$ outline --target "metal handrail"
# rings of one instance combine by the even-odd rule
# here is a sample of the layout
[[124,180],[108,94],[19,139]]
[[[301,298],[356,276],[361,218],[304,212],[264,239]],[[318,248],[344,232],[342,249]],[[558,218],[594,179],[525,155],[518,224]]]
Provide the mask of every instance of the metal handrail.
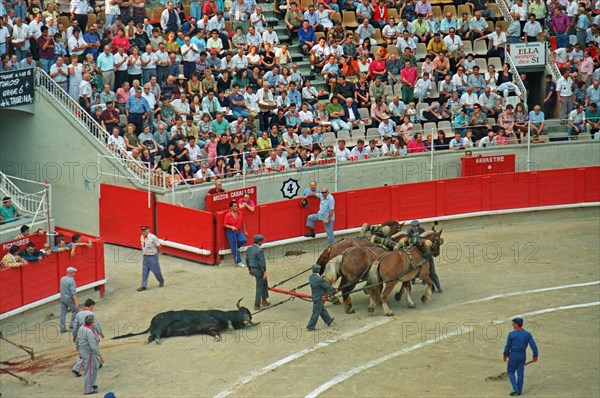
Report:
[[58,104],[64,108],[83,128],[85,128],[96,141],[103,146],[110,155],[110,159],[116,163],[122,166],[133,180],[141,185],[146,186],[149,182],[153,187],[165,189],[165,180],[163,170],[149,170],[148,168],[130,167],[140,163],[127,153],[119,153],[110,148],[107,144],[109,133],[97,122],[66,92],[47,74],[40,68],[36,68],[36,84],[48,94],[54,98]]
[[9,176],[0,171],[0,191],[10,197],[12,202],[21,213],[36,216],[41,213],[45,214],[48,210],[45,201],[45,187],[43,191],[33,193],[28,193],[24,192],[13,183],[10,179],[16,179],[24,181],[28,183],[36,184],[44,186],[44,184],[32,181]]

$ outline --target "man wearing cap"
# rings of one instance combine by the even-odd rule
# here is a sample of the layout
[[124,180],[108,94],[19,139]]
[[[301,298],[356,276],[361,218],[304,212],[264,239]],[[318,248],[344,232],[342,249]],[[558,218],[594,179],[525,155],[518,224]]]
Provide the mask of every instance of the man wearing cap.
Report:
[[96,384],[96,380],[99,367],[104,361],[104,359],[99,350],[99,345],[100,337],[94,329],[95,319],[93,315],[87,315],[84,320],[84,324],[79,330],[77,334],[77,345],[80,357],[81,357],[84,363],[85,370],[84,381],[84,395],[94,394],[98,393],[98,388]]
[[[432,256],[430,256],[429,261],[429,275],[434,285],[434,292],[437,288],[437,292],[442,293],[443,292],[441,288],[440,282],[435,270],[435,265],[434,260]],[[413,220],[410,224],[410,228],[406,230],[409,239],[413,238],[414,239],[418,238],[421,234],[425,232],[425,229],[421,227],[418,220]],[[415,283],[415,279],[411,282]]]
[[3,198],[3,204],[0,208],[0,224],[6,224],[12,222],[19,217],[19,213],[15,205],[11,203],[11,198],[7,196]]
[[[528,344],[533,352],[533,362],[537,362],[538,358],[538,349],[532,335],[527,331],[522,328],[523,322],[522,318],[517,317],[512,320],[513,331],[508,334],[507,342],[503,354],[504,361],[507,362],[507,371],[512,387],[512,392],[508,395],[513,396],[521,395],[524,381],[524,368],[526,361],[526,351]],[[516,371],[518,379],[515,376]]]
[[78,310],[78,300],[76,290],[76,283],[74,277],[77,269],[73,267],[68,267],[66,271],[67,275],[63,276],[60,281],[60,327],[61,333],[67,333],[66,322],[66,318],[67,310],[71,310],[72,314],[70,324],[71,330],[75,324],[75,320]]
[[[78,313],[75,319],[75,325],[72,331],[73,338],[73,342],[76,343],[76,348],[79,352],[79,348],[77,345],[77,337],[80,330],[85,324],[85,320],[88,315],[91,315],[94,319],[94,323],[93,328],[96,334],[101,337],[104,338],[100,324],[97,318],[93,312],[92,312],[95,306],[95,301],[91,299],[87,299],[84,304],[84,308]],[[85,363],[82,357],[80,356],[77,361],[75,365],[73,366],[72,371],[79,378],[84,370]]]
[[312,264],[312,272],[313,272],[309,278],[309,282],[311,289],[313,305],[313,309],[311,317],[307,325],[306,329],[310,331],[315,331],[318,319],[320,316],[327,325],[330,327],[334,320],[325,308],[323,302],[323,296],[337,292],[337,290],[327,283],[319,273],[321,268],[320,264]]
[[142,263],[142,283],[141,287],[137,289],[138,292],[145,291],[147,286],[149,273],[152,272],[158,281],[160,287],[164,287],[164,279],[162,275],[158,258],[158,249],[160,245],[157,237],[149,232],[150,228],[146,225],[141,227],[142,234],[140,238],[141,242],[143,262]]
[[258,234],[253,237],[254,244],[247,249],[246,254],[246,262],[250,276],[254,276],[256,281],[255,299],[254,310],[259,310],[261,306],[265,307],[271,304],[268,300],[268,286],[265,255],[261,246],[265,239],[263,235]]
[[335,217],[334,213],[335,207],[335,202],[333,196],[329,193],[328,189],[325,185],[320,192],[316,195],[320,200],[320,207],[318,213],[308,215],[306,226],[310,229],[308,233],[303,236],[308,237],[315,237],[314,226],[315,221],[319,220],[323,222],[327,236],[327,244],[332,244],[335,238],[334,235],[333,226]]

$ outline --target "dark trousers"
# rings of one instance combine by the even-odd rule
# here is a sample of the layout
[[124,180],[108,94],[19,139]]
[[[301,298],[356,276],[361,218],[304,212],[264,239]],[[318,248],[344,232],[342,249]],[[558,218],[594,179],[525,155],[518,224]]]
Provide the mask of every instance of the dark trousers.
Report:
[[116,71],[115,74],[115,82],[114,91],[115,91],[122,86],[124,82],[128,81],[128,75],[127,70],[123,70],[125,71]]
[[90,114],[90,109],[87,105],[86,101],[84,97],[80,96],[78,100],[80,106],[89,114]]
[[326,324],[330,325],[333,320],[326,309],[325,309],[323,301],[321,299],[315,300],[313,298],[313,311],[310,319],[307,326],[308,329],[315,329],[319,317],[321,317]]
[[81,30],[81,35],[83,36],[84,32],[85,33],[88,21],[88,15],[86,14],[75,14],[73,18],[73,19],[78,21],[78,26]]
[[267,299],[269,297],[268,290],[268,283],[266,279],[263,279],[264,274],[262,269],[252,267],[251,271],[255,278],[256,283],[255,288],[255,300],[254,304],[256,307],[260,306],[262,301]]
[[143,124],[144,122],[142,113],[129,113],[129,115],[127,119],[129,123],[133,124],[135,127],[135,134],[140,135],[143,130]]
[[431,258],[429,262],[430,269],[429,271],[430,277],[435,287],[438,291],[442,291],[438,276],[437,275],[435,268],[435,263],[433,258]]
[[260,113],[259,111],[259,128],[261,132],[264,131],[268,131],[268,129],[270,118],[270,112],[265,112],[261,111]]
[[195,71],[195,63],[190,61],[183,61],[184,76],[188,79],[190,79],[190,75]]

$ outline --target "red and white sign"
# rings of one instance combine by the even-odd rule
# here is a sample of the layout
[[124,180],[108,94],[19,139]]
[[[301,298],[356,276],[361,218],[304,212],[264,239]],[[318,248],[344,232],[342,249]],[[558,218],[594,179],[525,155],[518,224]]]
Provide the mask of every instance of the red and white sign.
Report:
[[247,187],[206,196],[206,211],[211,212],[226,210],[229,208],[229,204],[231,200],[239,201],[247,192],[250,196],[250,199],[256,203],[257,192],[256,185],[251,187]]
[[506,154],[502,155],[485,156],[465,157],[461,158],[462,162],[462,177],[496,174],[502,173],[515,172],[515,154]]
[[19,251],[25,249],[30,242],[34,242],[37,250],[41,249],[46,241],[46,233],[44,232],[43,234],[33,233],[28,236],[20,238],[15,239],[7,242],[2,243],[2,247],[0,253],[1,258],[9,252],[11,246],[15,245],[19,246]]

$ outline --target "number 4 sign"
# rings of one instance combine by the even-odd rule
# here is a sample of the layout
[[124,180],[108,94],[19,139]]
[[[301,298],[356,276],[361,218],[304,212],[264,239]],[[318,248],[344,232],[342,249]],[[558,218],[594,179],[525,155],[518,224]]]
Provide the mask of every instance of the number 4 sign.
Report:
[[285,181],[284,180],[281,190],[282,194],[284,198],[291,199],[297,196],[300,187],[297,180],[291,178]]

